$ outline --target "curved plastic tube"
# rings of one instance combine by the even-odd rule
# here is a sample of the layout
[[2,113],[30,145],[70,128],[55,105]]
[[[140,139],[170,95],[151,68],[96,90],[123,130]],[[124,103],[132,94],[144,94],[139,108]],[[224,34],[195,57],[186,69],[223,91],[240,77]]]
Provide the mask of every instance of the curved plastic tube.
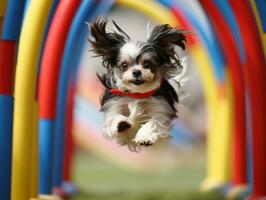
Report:
[[7,2],[5,1],[1,1],[0,10],[0,15],[3,16],[5,10],[5,19],[2,27],[0,43],[0,109],[0,143],[1,148],[0,153],[0,164],[1,168],[0,173],[0,190],[1,198],[5,200],[10,200],[11,182],[11,171],[12,149],[12,134],[13,112],[13,105],[14,97],[13,99],[14,76],[16,57],[17,46],[17,42],[20,31],[21,21],[24,1],[23,0],[16,4],[13,0]]
[[221,7],[227,6],[225,4],[219,3],[216,0],[214,4],[204,0],[200,0],[200,1],[204,8],[212,23],[217,35],[219,40],[229,67],[229,71],[232,77],[233,95],[233,148],[232,157],[233,165],[233,182],[234,186],[244,185],[247,183],[246,172],[246,127],[245,120],[246,122],[245,95],[245,86],[244,79],[243,68],[241,64],[241,53],[238,52],[237,40],[235,40],[233,32],[230,28],[229,23],[226,22],[226,17],[223,16]]
[[[262,4],[266,2],[264,2],[260,0],[250,0],[250,3],[252,7],[254,15],[256,19],[258,28],[259,28],[261,35],[261,39],[263,44],[264,56],[266,60],[266,26],[262,24],[266,21],[263,17],[265,13],[261,12],[262,11],[265,9]],[[252,192],[253,180],[253,173],[252,175],[253,168],[252,164],[253,166],[252,159],[253,161],[252,154],[252,126],[251,122],[252,122],[251,108],[250,108],[246,111],[250,112],[248,113],[248,117],[251,119],[248,121],[247,122],[248,128],[249,130],[247,138],[247,143],[248,147],[247,147],[248,171],[248,180],[250,189]],[[250,96],[248,96],[247,99],[249,102],[249,106],[250,104]],[[260,12],[258,11],[258,7],[260,8]]]
[[245,67],[244,67],[248,93],[250,96],[251,107],[252,125],[252,158],[253,172],[252,170],[253,178],[253,190],[250,199],[262,199],[266,197],[266,161],[265,157],[266,153],[266,128],[265,124],[266,114],[266,104],[265,106],[266,98],[266,66],[265,59],[261,42],[260,37],[254,16],[250,5],[247,1],[243,1],[240,5],[238,0],[228,0],[234,12],[239,26],[245,49],[247,57],[247,61]]
[[52,4],[52,0],[40,0],[36,1],[31,1],[23,25],[20,37],[20,40],[18,52],[18,57],[16,70],[15,89],[14,115],[13,128],[13,134],[12,179],[11,200],[26,200],[30,199],[30,192],[31,188],[30,183],[31,168],[32,164],[31,156],[31,152],[38,150],[32,148],[32,138],[34,138],[34,134],[38,134],[34,131],[35,127],[34,122],[38,122],[34,118],[36,110],[34,108],[36,92],[37,70],[38,61],[42,38],[44,31],[50,8]]
[[[55,174],[54,187],[61,187],[62,181],[63,162],[64,154],[64,148],[65,118],[66,101],[68,82],[70,76],[71,68],[73,65],[73,60],[75,59],[73,55],[77,51],[76,46],[77,41],[79,41],[80,37],[80,32],[83,28],[87,28],[85,23],[90,15],[95,12],[94,1],[90,0],[91,1],[84,1],[82,2],[78,11],[73,20],[67,39],[64,51],[63,59],[62,61],[60,74],[58,88],[58,93],[56,117],[55,132],[55,158],[54,162],[55,166]],[[105,1],[105,5],[108,6],[111,1]]]
[[[247,152],[247,138],[248,134],[251,134],[251,130],[252,122],[251,116],[247,112],[250,108],[250,103],[249,98],[246,91],[245,85],[242,85],[244,94],[242,94],[240,101],[245,101],[245,112],[246,110],[245,116],[240,113],[244,114],[242,110],[233,116],[239,119],[238,117],[245,118],[245,121],[242,121],[242,125],[236,120],[235,131],[233,131],[233,139],[232,154],[231,152],[232,158],[232,180],[233,188],[232,192],[241,190],[247,187],[247,163],[248,159]],[[232,33],[233,38],[237,45],[240,62],[245,65],[246,59],[245,51],[240,31],[233,12],[228,2],[221,0],[214,0],[217,7],[223,15],[227,25],[229,26]],[[244,79],[244,73],[243,65],[239,66],[239,68],[242,72],[242,79]],[[237,71],[235,76],[234,74],[233,77],[237,77],[239,75]],[[239,96],[237,92],[234,92],[235,96]],[[237,85],[239,85],[239,81],[236,79]],[[241,105],[236,102],[236,106]],[[242,126],[242,130],[238,126]],[[237,101],[236,97],[233,98]],[[237,112],[237,109],[234,110]]]
[[39,92],[40,112],[39,114],[40,118],[40,122],[39,136],[40,134],[39,147],[40,156],[39,160],[40,162],[39,181],[39,190],[40,194],[51,194],[53,185],[53,156],[54,152],[53,148],[54,142],[54,124],[56,108],[57,90],[58,81],[59,77],[60,66],[68,31],[75,13],[81,1],[73,0],[61,0],[58,6],[55,14],[53,18],[52,22],[45,45],[43,55],[42,54],[41,70],[39,82]]

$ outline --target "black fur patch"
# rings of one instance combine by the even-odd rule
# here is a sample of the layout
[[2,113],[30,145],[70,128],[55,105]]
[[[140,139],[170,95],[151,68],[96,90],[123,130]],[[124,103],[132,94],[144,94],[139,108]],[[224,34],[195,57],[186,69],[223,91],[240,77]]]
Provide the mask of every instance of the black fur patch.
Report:
[[102,97],[101,98],[101,106],[103,106],[107,101],[112,99],[118,96],[115,96],[117,95],[112,94],[110,89],[106,88]]
[[176,110],[174,106],[174,104],[179,102],[178,96],[177,95],[174,89],[169,83],[168,81],[164,80],[161,86],[158,90],[153,96],[155,96],[156,98],[156,96],[164,98],[168,103],[170,105],[174,112],[176,112]]
[[150,43],[158,47],[162,48],[166,50],[168,54],[170,54],[174,53],[173,50],[173,46],[176,45],[180,46],[184,51],[185,47],[185,44],[186,40],[185,35],[186,31],[176,29],[167,24],[163,24],[165,25],[159,25],[153,28],[150,38],[148,39],[148,43]]
[[150,49],[151,51],[151,49],[158,54],[165,65],[165,67],[172,69],[175,68],[182,68],[182,66],[175,50],[175,46],[178,46],[184,50],[185,50],[186,36],[184,35],[188,34],[188,32],[183,30],[179,30],[176,28],[174,28],[167,24],[163,24],[165,25],[159,25],[154,27],[154,29],[153,29],[150,37],[147,41],[146,47],[142,50]]

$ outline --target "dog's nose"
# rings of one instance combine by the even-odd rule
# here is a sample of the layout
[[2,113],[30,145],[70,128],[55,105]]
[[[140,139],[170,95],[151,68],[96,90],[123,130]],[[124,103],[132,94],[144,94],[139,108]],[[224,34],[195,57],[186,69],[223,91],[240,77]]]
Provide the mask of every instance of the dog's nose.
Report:
[[134,70],[133,72],[133,76],[137,78],[138,77],[141,75],[141,71],[139,70]]

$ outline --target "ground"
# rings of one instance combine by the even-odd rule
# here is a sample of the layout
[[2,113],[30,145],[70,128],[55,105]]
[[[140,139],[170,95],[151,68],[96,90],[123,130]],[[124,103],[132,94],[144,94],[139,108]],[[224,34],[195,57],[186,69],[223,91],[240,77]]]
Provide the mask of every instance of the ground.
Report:
[[79,194],[74,197],[73,200],[180,200],[222,200],[223,198],[217,194],[213,193],[211,194],[202,193],[198,190],[200,182],[203,180],[205,171],[205,165],[204,152],[200,150],[200,154],[197,149],[196,152],[197,158],[192,160],[192,162],[179,165],[177,168],[167,168],[158,170],[155,166],[149,173],[141,171],[130,170],[113,163],[108,162],[104,159],[93,155],[89,155],[85,153],[78,153],[76,157],[74,180],[79,189]]

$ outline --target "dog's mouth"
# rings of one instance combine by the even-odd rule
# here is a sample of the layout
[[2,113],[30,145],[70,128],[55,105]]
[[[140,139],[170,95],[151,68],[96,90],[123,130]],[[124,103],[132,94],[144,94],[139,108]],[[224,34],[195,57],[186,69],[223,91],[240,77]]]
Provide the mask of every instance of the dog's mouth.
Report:
[[140,85],[144,83],[146,81],[143,80],[137,79],[130,82],[133,83],[135,85]]

